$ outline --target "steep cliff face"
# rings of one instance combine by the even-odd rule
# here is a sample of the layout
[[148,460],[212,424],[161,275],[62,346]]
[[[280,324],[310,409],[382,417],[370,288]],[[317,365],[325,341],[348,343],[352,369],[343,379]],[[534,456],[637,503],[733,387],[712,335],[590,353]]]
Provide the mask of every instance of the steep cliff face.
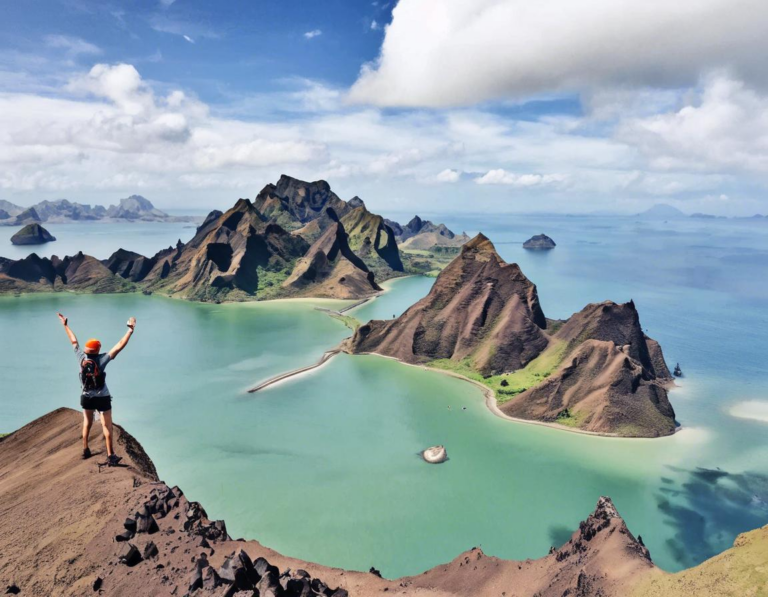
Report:
[[381,216],[373,214],[366,209],[364,205],[360,205],[347,213],[341,220],[349,239],[350,248],[365,262],[369,269],[375,271],[380,278],[390,277],[393,272],[403,272],[404,268],[394,233]]
[[523,367],[547,347],[549,340],[545,332],[547,323],[539,304],[536,288],[522,273],[516,264],[507,264],[499,257],[490,241],[482,234],[463,246],[461,253],[438,277],[429,294],[405,312],[400,318],[389,321],[373,321],[360,327],[350,342],[351,352],[375,352],[395,357],[411,363],[432,361],[436,359],[467,360],[474,369],[486,375],[502,373]]
[[292,293],[300,295],[347,299],[362,298],[373,294],[381,289],[375,281],[375,274],[368,267],[363,259],[350,248],[349,236],[342,222],[338,221],[335,213],[329,208],[328,218],[335,221],[310,248],[304,257],[299,260],[290,276],[283,284],[283,288]]
[[674,433],[676,423],[666,388],[672,381],[659,344],[644,335],[635,305],[607,302],[589,305],[565,322],[554,322],[551,331],[540,307],[535,286],[524,276],[517,265],[504,263],[487,237],[480,235],[462,247],[461,253],[440,273],[430,293],[395,320],[370,322],[360,327],[346,345],[351,353],[379,353],[413,363],[428,363],[472,375],[479,373],[499,397],[501,410],[512,417],[560,424],[592,432],[632,436],[655,437]]
[[167,250],[153,257],[155,264],[145,279],[151,289],[197,299],[244,298],[258,294],[265,295],[278,291],[282,282],[290,273],[297,259],[306,253],[309,245],[301,238],[290,234],[280,226],[267,220],[248,199],[240,199],[231,210],[215,218],[210,216],[188,243],[178,245],[175,251]]

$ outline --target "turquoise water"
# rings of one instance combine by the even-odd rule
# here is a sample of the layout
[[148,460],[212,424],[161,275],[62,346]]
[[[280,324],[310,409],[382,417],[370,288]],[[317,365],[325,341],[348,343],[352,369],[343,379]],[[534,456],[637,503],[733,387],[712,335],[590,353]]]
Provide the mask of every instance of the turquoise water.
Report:
[[[117,421],[126,425],[148,450],[165,481],[183,486],[190,498],[202,501],[211,516],[225,518],[232,536],[252,537],[284,553],[332,565],[367,570],[372,564],[391,577],[417,573],[477,544],[490,554],[511,558],[539,557],[565,540],[602,494],[611,495],[633,531],[642,535],[656,562],[670,571],[690,566],[729,546],[737,533],[768,523],[768,424],[729,416],[729,407],[744,400],[768,400],[768,276],[768,227],[726,222],[635,223],[627,218],[513,218],[485,229],[506,259],[518,262],[538,286],[545,314],[564,318],[590,300],[635,298],[647,333],[661,341],[670,364],[680,361],[686,376],[670,396],[685,430],[671,438],[644,441],[597,438],[504,421],[489,414],[477,389],[465,382],[380,358],[339,356],[318,370],[249,396],[244,389],[274,374],[309,363],[348,334],[347,328],[312,308],[321,301],[223,305],[202,305],[156,297],[50,295],[0,299],[0,431],[8,431],[64,403],[77,408],[76,366],[54,312],[65,311],[81,338],[97,335],[108,345],[120,337],[129,314],[140,320],[136,337],[108,370]],[[432,279],[407,278],[389,283],[390,292],[352,312],[360,318],[396,315],[428,291]],[[546,254],[526,253],[517,243],[542,230],[557,240],[558,248]],[[443,466],[428,466],[417,457],[418,450],[437,443],[446,445],[451,460]],[[24,374],[30,349],[35,356],[34,376]],[[456,227],[483,229],[482,222],[464,221]]]
[[179,240],[186,242],[194,236],[196,227],[193,223],[137,222],[119,222],[115,223],[93,222],[73,222],[58,224],[44,224],[44,227],[58,240],[34,247],[11,245],[10,238],[21,228],[13,226],[0,226],[0,255],[13,259],[22,258],[32,252],[44,257],[73,255],[81,250],[99,259],[105,259],[120,248],[133,251],[146,256],[152,256],[159,250],[175,244]]

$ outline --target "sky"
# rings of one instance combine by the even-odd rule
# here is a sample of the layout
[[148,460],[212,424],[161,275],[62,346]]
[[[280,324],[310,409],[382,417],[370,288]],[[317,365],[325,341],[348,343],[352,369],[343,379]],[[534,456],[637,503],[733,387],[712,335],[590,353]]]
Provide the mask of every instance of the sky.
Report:
[[768,213],[768,52],[768,4],[763,0],[316,0],[141,1],[27,0],[3,3],[0,25],[0,198],[23,205],[58,198],[105,205],[136,192],[165,209],[226,209],[239,197],[252,197],[283,173],[307,180],[325,179],[342,198],[362,197],[370,209],[382,214],[488,212],[635,213],[664,202],[686,211],[735,216]]

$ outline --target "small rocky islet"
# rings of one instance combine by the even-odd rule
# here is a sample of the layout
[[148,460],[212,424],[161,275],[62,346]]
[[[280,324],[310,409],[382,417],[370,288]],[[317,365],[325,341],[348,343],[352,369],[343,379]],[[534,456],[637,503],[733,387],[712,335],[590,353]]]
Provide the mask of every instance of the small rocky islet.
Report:
[[529,250],[547,250],[554,249],[556,246],[555,240],[544,234],[538,234],[530,238],[523,243],[523,248]]
[[56,241],[56,238],[47,230],[37,223],[33,223],[25,226],[11,237],[11,243],[15,245],[38,245]]

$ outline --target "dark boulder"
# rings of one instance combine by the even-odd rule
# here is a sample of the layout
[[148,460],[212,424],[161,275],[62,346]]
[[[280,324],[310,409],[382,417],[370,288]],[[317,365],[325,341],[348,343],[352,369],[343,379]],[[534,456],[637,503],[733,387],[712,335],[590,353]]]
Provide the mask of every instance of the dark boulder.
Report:
[[143,553],[143,559],[148,560],[146,559],[151,559],[156,557],[159,555],[159,551],[157,547],[153,541],[150,541],[145,547]]
[[138,549],[132,543],[124,543],[118,555],[118,561],[123,564],[129,567],[133,567],[142,561],[142,557]]

